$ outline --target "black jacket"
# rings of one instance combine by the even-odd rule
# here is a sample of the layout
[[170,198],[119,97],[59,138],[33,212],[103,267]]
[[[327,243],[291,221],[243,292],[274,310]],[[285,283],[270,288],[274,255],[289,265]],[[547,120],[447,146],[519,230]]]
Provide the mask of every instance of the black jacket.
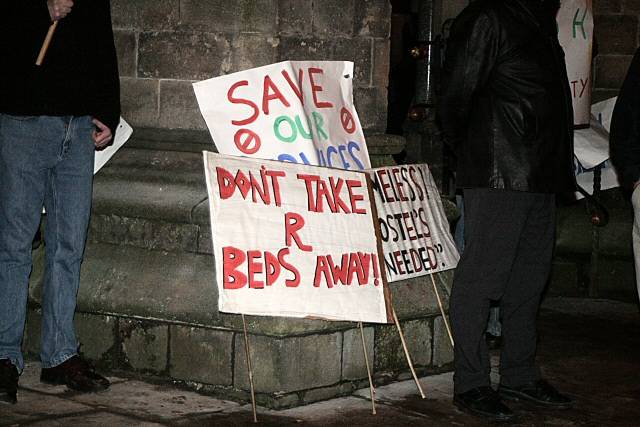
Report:
[[630,186],[640,179],[640,48],[635,54],[617,99],[612,118],[610,132],[610,148],[612,160],[626,185]]
[[35,62],[51,22],[46,0],[12,0],[3,2],[2,19],[0,31],[0,113],[19,115],[90,115],[105,123],[114,133],[119,120],[120,108],[119,82],[116,55],[111,24],[109,0],[77,0],[70,13],[60,21],[42,66],[36,66]]
[[573,172],[573,112],[563,51],[558,42],[554,13],[543,8],[543,2],[536,0],[478,0],[466,8],[454,22],[447,47],[440,110],[440,118],[445,139],[456,153],[458,165],[456,181],[459,188],[491,188],[546,193],[572,191],[576,188]]

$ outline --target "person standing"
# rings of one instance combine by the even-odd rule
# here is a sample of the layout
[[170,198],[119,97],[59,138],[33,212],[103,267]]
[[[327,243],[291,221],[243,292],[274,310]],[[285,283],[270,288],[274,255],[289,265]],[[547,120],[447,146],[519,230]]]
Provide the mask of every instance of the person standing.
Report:
[[613,112],[610,131],[610,147],[613,163],[621,175],[624,185],[633,189],[632,202],[634,213],[634,221],[632,235],[636,274],[636,285],[640,297],[640,192],[638,188],[640,184],[640,47],[635,53],[618,96]]
[[[12,0],[3,5],[3,22],[0,26],[0,57],[3,65],[0,71],[0,402],[16,403],[18,378],[24,367],[21,345],[24,330],[29,277],[32,265],[31,242],[39,226],[43,205],[47,212],[45,231],[46,252],[45,271],[42,293],[41,381],[50,384],[64,384],[71,389],[84,392],[100,391],[109,387],[109,382],[80,357],[73,322],[82,261],[91,207],[94,151],[107,145],[112,141],[120,116],[119,77],[108,0],[73,1],[69,0]],[[60,21],[43,63],[38,67],[35,62],[48,29],[54,20]]]
[[[465,209],[465,248],[455,273],[450,304],[450,313],[455,343],[454,356],[454,404],[465,411],[497,420],[509,420],[515,415],[501,399],[519,399],[550,407],[568,407],[572,401],[540,377],[535,364],[537,310],[550,271],[555,229],[555,193],[575,191],[573,168],[573,112],[563,52],[558,42],[555,18],[559,2],[538,0],[478,0],[470,4],[454,21],[446,51],[440,109],[440,118],[445,139],[457,155],[457,186],[463,190]],[[500,384],[497,392],[491,387],[489,354],[484,336],[491,300],[499,300],[502,317],[502,346],[500,360]]]

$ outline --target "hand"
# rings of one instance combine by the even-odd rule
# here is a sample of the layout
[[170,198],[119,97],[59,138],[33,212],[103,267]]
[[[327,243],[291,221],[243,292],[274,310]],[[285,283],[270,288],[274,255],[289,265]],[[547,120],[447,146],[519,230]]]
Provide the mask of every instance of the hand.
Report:
[[57,21],[65,17],[70,13],[73,6],[74,5],[73,0],[47,0],[47,5],[52,22],[53,21]]
[[112,139],[112,132],[107,126],[97,119],[93,118],[93,123],[97,129],[92,132],[92,136],[96,149],[101,149],[105,147],[111,143]]

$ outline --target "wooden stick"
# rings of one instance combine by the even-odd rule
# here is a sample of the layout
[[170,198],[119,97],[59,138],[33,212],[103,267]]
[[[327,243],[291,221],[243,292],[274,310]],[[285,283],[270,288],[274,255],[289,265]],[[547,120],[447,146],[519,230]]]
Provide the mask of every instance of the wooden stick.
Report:
[[250,386],[252,404],[253,418],[253,422],[256,423],[258,422],[257,418],[255,397],[252,368],[250,354],[250,350],[246,323],[244,314],[241,314],[242,318],[245,344],[246,359],[248,371]]
[[442,316],[450,341],[452,347],[454,347],[454,342],[449,324],[443,308],[442,302],[436,285],[435,280],[433,277],[433,274],[430,274],[431,279],[433,286],[433,287]]
[[376,416],[375,397],[375,390],[372,379],[372,376],[369,363],[364,333],[364,330],[362,322],[359,322],[359,327],[360,327],[363,349],[364,357],[367,369],[368,376],[370,387],[370,393],[372,405],[372,414]]
[[48,32],[42,45],[35,64],[39,66],[42,65],[43,61],[48,49],[59,22],[59,21],[55,20],[50,26]]
[[391,306],[393,318],[399,333],[407,361],[413,376],[415,382],[422,398],[425,399],[425,395],[423,391],[413,366],[411,359],[405,340],[402,330],[393,305]]

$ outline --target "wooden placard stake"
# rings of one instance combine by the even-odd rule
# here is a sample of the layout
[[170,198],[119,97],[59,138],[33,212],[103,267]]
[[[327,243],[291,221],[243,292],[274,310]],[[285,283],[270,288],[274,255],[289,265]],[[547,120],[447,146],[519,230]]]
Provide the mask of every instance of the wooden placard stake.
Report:
[[372,405],[372,414],[376,416],[375,395],[375,390],[372,379],[372,376],[369,363],[366,345],[363,326],[362,322],[359,322],[359,326],[361,334],[363,348],[363,352],[366,365],[370,387],[370,393]]
[[248,371],[250,386],[252,404],[253,418],[253,422],[256,423],[258,422],[257,417],[255,396],[253,379],[253,375],[250,354],[250,350],[246,323],[244,314],[241,314],[242,318],[245,345],[246,359]]
[[452,348],[454,347],[454,342],[451,331],[442,303],[435,281],[433,274],[428,274],[430,275],[433,286],[433,287],[437,300],[441,313],[450,341]]
[[425,399],[425,395],[422,388],[415,371],[413,365],[407,346],[405,340],[399,321],[392,303],[391,307],[393,318],[399,333],[406,358],[411,371],[415,382],[422,398]]
[[58,25],[59,21],[55,20],[50,26],[35,63],[38,66],[42,65],[43,61],[48,49],[54,34]]

